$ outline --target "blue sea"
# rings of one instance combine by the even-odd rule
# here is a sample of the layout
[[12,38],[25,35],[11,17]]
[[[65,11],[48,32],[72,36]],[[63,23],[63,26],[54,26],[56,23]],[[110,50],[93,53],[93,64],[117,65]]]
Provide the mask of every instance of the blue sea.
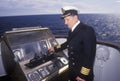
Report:
[[[2,35],[5,31],[12,30],[12,28],[30,27],[35,27],[37,26],[46,27],[50,28],[53,33],[53,34],[58,35],[67,35],[68,29],[66,25],[64,25],[64,21],[60,18],[62,16],[59,14],[52,14],[48,15],[33,15],[17,16],[12,16],[0,17],[0,35]],[[115,43],[120,45],[120,15],[110,14],[79,14],[80,20],[82,22],[91,26],[95,29],[96,33],[97,39],[103,41]]]

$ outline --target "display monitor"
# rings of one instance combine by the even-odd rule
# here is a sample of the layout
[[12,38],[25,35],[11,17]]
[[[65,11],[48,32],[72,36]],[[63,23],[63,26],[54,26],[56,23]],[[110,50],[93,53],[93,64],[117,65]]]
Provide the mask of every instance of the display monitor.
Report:
[[16,60],[21,62],[22,61],[30,59],[43,58],[45,56],[49,56],[48,53],[49,55],[48,50],[51,46],[52,47],[56,46],[58,44],[55,39],[55,38],[52,33],[48,28],[42,28],[38,29],[30,30],[11,31],[9,33],[9,31],[4,34],[7,36],[5,36],[7,39],[7,41],[10,47],[11,47],[14,54],[16,58]]

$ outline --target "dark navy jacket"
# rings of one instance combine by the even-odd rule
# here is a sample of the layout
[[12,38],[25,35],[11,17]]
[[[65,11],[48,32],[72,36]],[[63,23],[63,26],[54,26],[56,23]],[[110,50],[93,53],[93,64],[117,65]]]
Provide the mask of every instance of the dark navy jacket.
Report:
[[55,50],[56,52],[61,51],[67,48],[68,49],[69,63],[69,70],[71,77],[76,78],[78,76],[79,76],[87,81],[89,81],[89,76],[90,78],[92,77],[93,79],[93,66],[95,57],[96,47],[96,39],[95,32],[92,27],[86,25],[82,23],[80,23],[71,34],[69,31],[68,37],[66,42],[64,43],[59,47],[55,47]]

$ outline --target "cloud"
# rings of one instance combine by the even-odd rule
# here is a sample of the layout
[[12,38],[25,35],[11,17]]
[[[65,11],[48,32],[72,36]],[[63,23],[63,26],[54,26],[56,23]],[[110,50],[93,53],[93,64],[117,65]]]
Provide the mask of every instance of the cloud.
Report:
[[93,0],[95,1],[87,0],[78,0],[74,1],[74,0],[49,0],[51,1],[45,0],[0,0],[0,15],[20,15],[35,14],[57,14],[55,13],[60,14],[61,12],[61,10],[60,10],[62,6],[69,5],[78,7],[80,11],[80,13],[99,13],[114,12],[119,11],[119,4],[116,5],[116,2],[118,3],[120,2],[120,0],[116,0],[116,1],[115,3],[115,0],[109,0],[109,3],[108,0],[104,1],[105,2],[98,0]]
[[120,0],[115,1],[118,3],[120,3]]

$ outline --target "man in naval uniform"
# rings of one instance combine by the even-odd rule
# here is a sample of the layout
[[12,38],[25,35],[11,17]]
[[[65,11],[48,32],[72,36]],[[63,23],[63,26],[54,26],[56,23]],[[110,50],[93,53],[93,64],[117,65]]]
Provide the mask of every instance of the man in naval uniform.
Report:
[[70,6],[66,6],[62,8],[62,14],[63,12],[62,19],[64,19],[65,24],[67,25],[69,30],[71,30],[68,33],[68,37],[66,42],[61,45],[55,46],[57,47],[51,48],[48,50],[51,52],[58,52],[63,50],[67,48],[68,49],[69,63],[69,77],[70,81],[93,81],[94,76],[93,73],[93,68],[95,56],[96,48],[96,39],[95,32],[93,28],[87,25],[82,23],[79,19],[78,14],[78,9],[76,7]]

